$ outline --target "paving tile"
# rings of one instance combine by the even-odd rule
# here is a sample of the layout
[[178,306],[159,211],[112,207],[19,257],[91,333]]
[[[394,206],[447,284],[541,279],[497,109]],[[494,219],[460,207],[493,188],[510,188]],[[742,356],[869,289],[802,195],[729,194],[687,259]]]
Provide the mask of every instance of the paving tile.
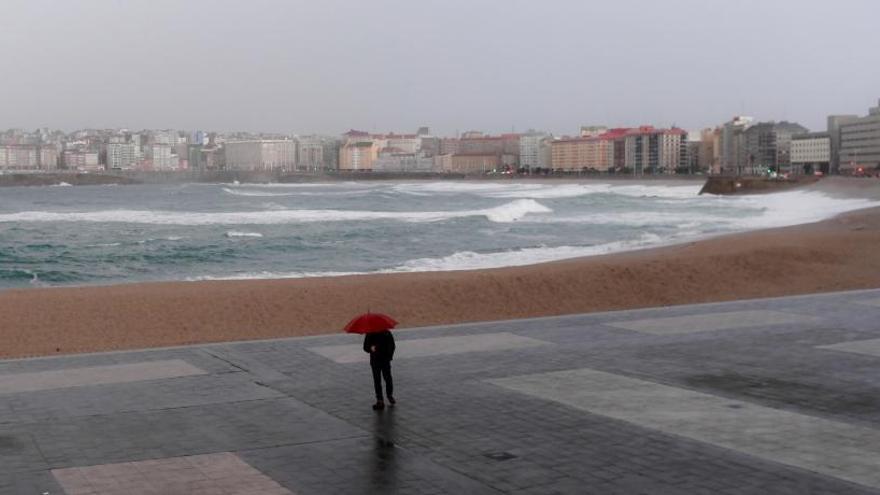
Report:
[[[133,462],[51,470],[52,474],[68,495],[78,494],[111,495],[121,494],[136,495],[211,493],[215,494],[292,495],[292,493],[233,454],[226,452],[222,453]],[[212,471],[223,470],[227,475],[223,478],[210,478],[195,466]]]
[[809,324],[821,322],[819,318],[777,311],[763,310],[751,310],[747,311],[723,312],[671,317],[616,321],[605,323],[607,325],[619,328],[660,335],[685,334],[700,332],[797,323]]
[[[520,336],[506,332],[497,333],[414,339],[410,338],[397,340],[395,359],[400,359],[474,352],[484,352],[526,348],[545,345],[550,343],[536,339]],[[369,362],[369,356],[364,352],[361,344],[339,345],[310,347],[309,350],[339,363]]]
[[[241,452],[240,455],[252,465],[299,493],[350,494],[434,493],[479,495],[500,493],[491,487],[423,458],[399,446],[374,438],[364,439],[351,439]],[[320,466],[314,464],[310,459],[320,459]]]
[[749,454],[774,462],[790,465],[872,487],[880,487],[880,430],[788,412],[692,391],[589,369],[576,369],[565,371],[488,380],[494,384],[528,395],[554,401],[589,412]]
[[126,383],[204,374],[204,371],[182,360],[166,360],[138,363],[83,367],[51,371],[45,371],[26,373],[0,374],[0,394],[27,392],[105,384]]

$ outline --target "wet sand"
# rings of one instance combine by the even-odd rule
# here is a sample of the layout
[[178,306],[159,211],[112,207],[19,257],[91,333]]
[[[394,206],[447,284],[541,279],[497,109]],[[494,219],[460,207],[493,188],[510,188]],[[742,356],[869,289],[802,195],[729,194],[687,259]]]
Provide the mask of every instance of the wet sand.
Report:
[[[390,313],[406,327],[556,315],[880,287],[880,207],[854,212],[818,223],[738,234],[667,247],[519,267],[469,271],[371,275],[306,279],[149,283],[94,287],[21,289],[0,292],[0,357],[18,357],[333,333],[338,332],[351,316],[369,310]],[[830,194],[880,198],[880,182],[866,180],[826,181],[822,187]]]

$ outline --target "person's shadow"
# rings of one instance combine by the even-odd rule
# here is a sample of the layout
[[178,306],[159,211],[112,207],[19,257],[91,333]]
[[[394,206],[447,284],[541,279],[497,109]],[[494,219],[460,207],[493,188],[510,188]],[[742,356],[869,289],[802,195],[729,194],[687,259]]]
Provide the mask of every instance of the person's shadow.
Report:
[[372,461],[370,466],[371,488],[370,493],[397,493],[398,462],[395,441],[395,427],[394,408],[389,408],[374,415],[374,444],[371,456]]

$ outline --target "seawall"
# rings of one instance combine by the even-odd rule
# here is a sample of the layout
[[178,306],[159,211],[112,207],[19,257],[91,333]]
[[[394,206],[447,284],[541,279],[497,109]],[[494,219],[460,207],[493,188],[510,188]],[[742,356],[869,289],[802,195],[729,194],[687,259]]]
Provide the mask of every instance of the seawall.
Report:
[[794,178],[777,178],[733,176],[713,176],[708,178],[699,194],[711,194],[722,195],[745,194],[770,193],[816,183],[821,179],[814,176],[806,176]]

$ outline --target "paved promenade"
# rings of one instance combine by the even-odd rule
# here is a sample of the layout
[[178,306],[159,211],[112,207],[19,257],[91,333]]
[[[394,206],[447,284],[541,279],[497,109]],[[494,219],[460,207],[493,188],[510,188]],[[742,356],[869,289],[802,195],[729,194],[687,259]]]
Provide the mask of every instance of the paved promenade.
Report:
[[340,335],[37,359],[0,361],[0,494],[136,495],[143,494],[565,494],[880,494],[880,290],[405,330],[396,333],[398,353],[393,364],[398,406],[380,413],[372,411],[372,383],[360,336]]

